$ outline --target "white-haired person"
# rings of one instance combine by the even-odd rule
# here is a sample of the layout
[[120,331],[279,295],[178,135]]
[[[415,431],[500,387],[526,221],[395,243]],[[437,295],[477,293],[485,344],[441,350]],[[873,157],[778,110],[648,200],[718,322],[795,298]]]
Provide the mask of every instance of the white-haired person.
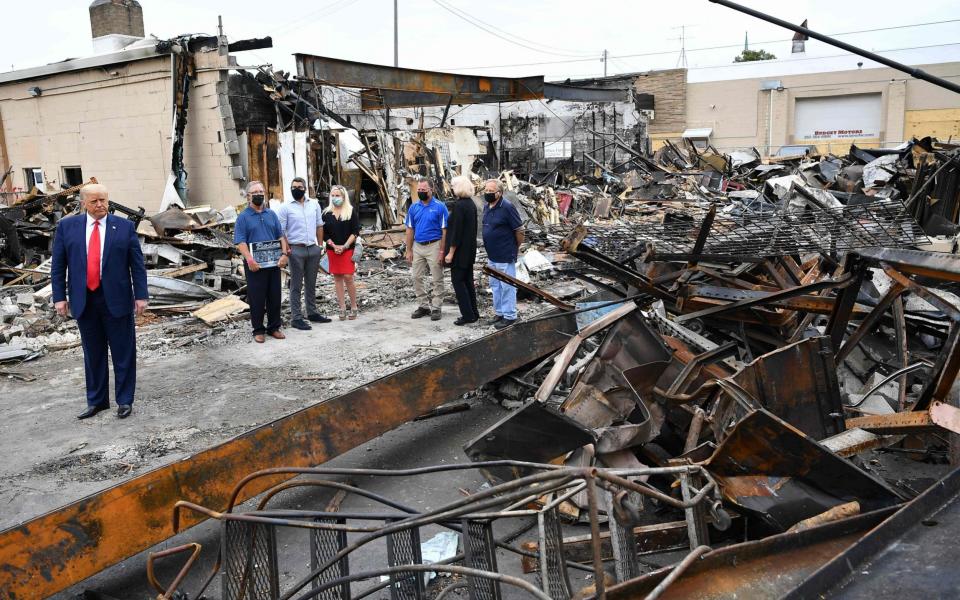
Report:
[[[334,185],[329,192],[329,203],[323,212],[322,236],[327,249],[329,272],[334,278],[339,310],[339,320],[357,319],[358,309],[356,289],[354,277],[355,271],[355,264],[353,260],[354,244],[360,232],[359,211],[352,206],[347,190],[343,186]],[[350,293],[351,309],[348,316],[345,300],[345,291]]]
[[461,315],[453,324],[460,326],[477,322],[480,318],[477,305],[476,290],[474,280],[474,266],[477,248],[477,209],[472,198],[475,192],[473,182],[466,176],[456,176],[450,182],[456,199],[453,204],[448,224],[447,247],[445,262],[450,268],[451,282],[455,292]]

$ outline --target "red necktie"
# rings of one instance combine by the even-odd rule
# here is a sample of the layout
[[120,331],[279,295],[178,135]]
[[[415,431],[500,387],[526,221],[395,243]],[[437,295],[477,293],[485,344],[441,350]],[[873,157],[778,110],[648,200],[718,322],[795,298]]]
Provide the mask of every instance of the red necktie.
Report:
[[101,252],[99,226],[99,221],[95,220],[93,225],[94,227],[90,237],[87,256],[87,286],[89,290],[94,291],[100,286],[100,256]]

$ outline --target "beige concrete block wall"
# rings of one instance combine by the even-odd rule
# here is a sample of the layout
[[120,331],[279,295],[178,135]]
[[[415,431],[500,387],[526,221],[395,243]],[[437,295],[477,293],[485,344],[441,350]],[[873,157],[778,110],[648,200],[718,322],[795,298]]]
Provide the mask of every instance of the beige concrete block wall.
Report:
[[[769,144],[774,151],[782,145],[810,143],[816,144],[823,151],[845,153],[852,142],[867,147],[888,146],[910,138],[915,132],[926,130],[918,122],[923,118],[918,111],[913,125],[908,124],[907,115],[915,111],[960,109],[960,96],[892,69],[884,68],[763,78],[689,83],[686,104],[686,127],[710,127],[714,129],[712,143],[720,149],[755,146],[762,151]],[[882,94],[881,138],[806,140],[797,138],[794,133],[794,106],[797,98],[872,93]],[[956,81],[960,80],[960,62],[921,66],[922,70]],[[764,79],[781,79],[784,90],[770,92],[759,89]],[[943,121],[926,129],[949,132],[951,124],[949,117]],[[945,115],[930,113],[930,122],[941,120]],[[770,116],[771,95],[773,103],[772,120]]]
[[[711,140],[712,144],[723,152],[731,148],[755,146],[760,136],[757,129],[758,123],[758,113],[759,83],[752,89],[745,89],[742,81],[713,82],[710,86],[702,84],[689,84],[686,105],[686,125],[679,129],[704,127],[713,129]],[[762,97],[767,97],[765,92]]]
[[[25,187],[24,168],[38,167],[43,169],[48,191],[59,190],[63,166],[81,166],[85,180],[93,176],[110,187],[112,199],[128,205],[155,208],[164,183],[169,150],[170,112],[169,57],[159,57],[104,68],[59,74],[39,79],[10,83],[0,86],[0,109],[10,161],[14,166],[13,180],[16,187]],[[32,87],[41,87],[42,95],[33,98],[28,91]]]
[[[43,169],[49,192],[60,188],[63,166],[80,166],[85,179],[95,177],[110,188],[112,200],[132,206],[143,206],[149,213],[157,211],[170,168],[172,121],[172,85],[170,79],[170,57],[164,56],[124,64],[55,75],[40,79],[0,85],[0,110],[9,160],[14,165],[13,186],[25,187],[24,168],[39,167]],[[191,94],[186,133],[185,156],[190,204],[208,204],[220,208],[236,202],[240,185],[228,176],[229,157],[225,159],[223,126],[215,90],[216,71],[198,72]],[[212,52],[212,62],[203,56],[204,67],[216,66],[227,60]],[[43,90],[41,96],[33,98],[27,90],[36,86]]]

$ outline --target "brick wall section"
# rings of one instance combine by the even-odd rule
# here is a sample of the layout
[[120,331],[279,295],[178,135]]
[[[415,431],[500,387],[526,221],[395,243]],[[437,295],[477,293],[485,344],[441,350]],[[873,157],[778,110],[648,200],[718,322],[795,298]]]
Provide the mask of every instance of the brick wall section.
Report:
[[651,71],[639,74],[635,82],[635,88],[638,93],[648,93],[654,95],[655,109],[654,119],[649,122],[648,129],[649,134],[682,132],[686,127],[686,69],[672,69],[668,70]]
[[134,0],[113,0],[105,3],[91,5],[89,9],[91,25],[92,37],[95,38],[111,34],[120,34],[140,37],[144,37],[144,27],[142,9],[139,3]]

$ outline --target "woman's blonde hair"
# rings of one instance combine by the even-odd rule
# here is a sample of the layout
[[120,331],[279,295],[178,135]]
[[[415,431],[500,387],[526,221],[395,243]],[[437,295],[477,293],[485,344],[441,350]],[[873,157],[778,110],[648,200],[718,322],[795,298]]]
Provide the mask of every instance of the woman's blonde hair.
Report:
[[461,175],[454,177],[451,181],[451,187],[456,197],[463,198],[471,197],[475,194],[475,189],[473,184],[469,177]]
[[[336,190],[340,191],[344,201],[340,208],[340,213],[337,220],[344,221],[351,220],[353,208],[349,198],[349,194],[344,186],[340,185],[335,185],[331,188],[330,193]],[[334,208],[331,195],[330,201],[324,211],[326,213],[332,213]]]

